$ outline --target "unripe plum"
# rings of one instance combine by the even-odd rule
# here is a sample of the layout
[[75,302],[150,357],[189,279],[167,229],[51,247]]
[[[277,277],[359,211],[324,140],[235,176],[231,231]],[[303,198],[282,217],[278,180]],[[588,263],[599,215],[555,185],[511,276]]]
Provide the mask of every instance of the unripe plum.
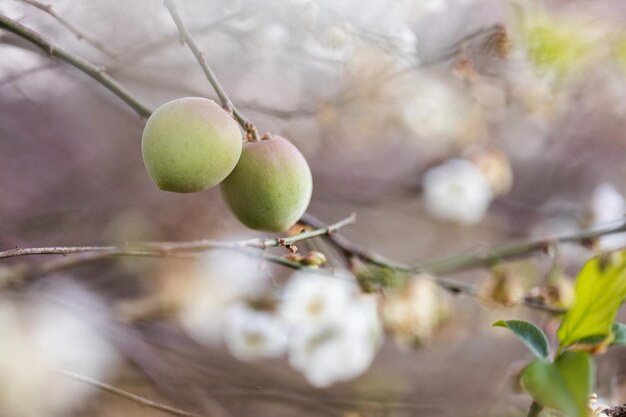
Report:
[[312,192],[312,176],[307,161],[297,148],[286,139],[279,136],[272,136],[260,141],[245,142],[240,160],[234,170],[221,184],[221,190],[227,205],[241,222],[252,229],[276,232],[284,231],[295,223],[302,216],[309,204]]
[[242,148],[242,136],[236,121],[213,100],[197,97],[187,97],[168,102],[157,109],[149,118],[144,129],[142,139],[142,152],[145,165],[155,184],[162,190],[183,193],[188,193],[202,191],[219,183],[231,173],[240,157]]

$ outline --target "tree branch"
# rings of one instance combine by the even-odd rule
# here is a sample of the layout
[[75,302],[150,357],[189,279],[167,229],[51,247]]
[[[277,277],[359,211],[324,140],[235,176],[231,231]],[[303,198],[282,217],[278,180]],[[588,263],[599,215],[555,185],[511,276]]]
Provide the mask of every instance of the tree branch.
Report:
[[[471,252],[454,255],[434,261],[411,265],[397,262],[377,253],[366,249],[352,242],[340,234],[329,234],[327,238],[347,259],[356,258],[366,263],[407,273],[424,273],[436,275],[446,274],[483,267],[490,267],[502,261],[514,259],[540,251],[544,251],[556,243],[586,242],[602,236],[615,233],[626,232],[626,219],[616,224],[587,229],[564,235],[516,243],[506,243],[502,245],[495,246],[480,253]],[[436,277],[435,282],[442,287],[456,293],[463,293],[475,297],[479,296],[474,285],[462,283],[447,279]],[[550,306],[529,298],[524,298],[523,302],[526,307],[555,314],[563,314],[566,310]],[[309,214],[305,214],[300,221],[312,227],[319,227],[322,221]]]
[[30,42],[38,47],[49,56],[57,58],[73,66],[97,81],[121,99],[142,117],[147,118],[152,112],[150,108],[135,97],[124,87],[106,73],[105,69],[94,64],[52,43],[40,35],[19,23],[3,15],[0,15],[0,27]]
[[141,256],[155,257],[173,255],[179,255],[186,252],[198,252],[216,248],[231,249],[251,248],[260,249],[283,246],[288,247],[298,242],[320,236],[329,235],[342,228],[355,222],[356,214],[351,215],[333,224],[288,237],[267,239],[251,239],[239,241],[223,241],[206,239],[182,242],[150,242],[131,244],[123,246],[84,246],[60,247],[16,248],[0,252],[0,259],[24,256],[39,255],[65,255],[87,253],[103,256]]
[[[340,234],[334,234],[328,237],[329,241],[345,255],[355,257],[370,264],[406,272],[440,274],[448,274],[477,268],[493,266],[501,261],[515,259],[539,251],[545,251],[552,245],[559,243],[584,243],[599,237],[611,234],[626,232],[626,220],[621,220],[618,224],[613,223],[598,227],[590,228],[567,234],[513,243],[505,243],[501,245],[496,245],[484,250],[461,253],[435,260],[412,265],[397,262],[389,259],[375,252],[367,250],[351,241]],[[319,227],[321,221],[310,214],[305,214],[301,220],[305,224],[314,227]]]
[[180,35],[181,44],[186,43],[194,55],[219,98],[222,105],[228,112],[232,112],[234,117],[247,134],[248,140],[259,140],[258,132],[254,124],[245,118],[237,109],[232,102],[219,82],[215,74],[209,65],[206,59],[206,55],[199,49],[185,25],[177,10],[173,0],[165,0],[164,4],[176,25]]
[[[127,52],[122,52],[110,66],[114,68],[119,67],[123,64],[135,62],[161,49],[166,47],[171,43],[180,41],[180,36],[177,32],[176,34],[168,35],[157,41],[134,48]],[[264,9],[260,7],[258,8],[246,5],[246,7],[236,11],[230,12],[209,22],[196,27],[189,28],[190,32],[199,33],[205,33],[224,25],[231,20],[248,16]]]
[[83,40],[93,47],[111,58],[115,58],[117,54],[109,49],[98,40],[83,32],[55,11],[50,4],[45,4],[35,0],[18,0],[24,3],[28,4],[43,11],[51,16],[70,31],[78,40]]
[[437,274],[446,274],[493,265],[504,260],[516,259],[537,251],[545,251],[552,245],[559,243],[584,243],[603,236],[622,232],[626,232],[626,220],[621,220],[618,224],[612,223],[608,225],[586,229],[567,234],[528,241],[498,245],[480,252],[474,251],[459,254],[433,261],[424,263],[414,268]]
[[[354,223],[356,218],[353,214],[334,224],[288,237],[268,239],[251,239],[240,241],[199,240],[184,242],[152,242],[123,246],[46,247],[34,248],[18,248],[0,252],[0,259],[25,256],[40,255],[62,255],[63,258],[34,265],[20,264],[6,270],[0,270],[0,288],[19,285],[34,278],[52,273],[77,267],[86,264],[116,257],[141,257],[195,259],[199,252],[211,249],[223,249],[236,251],[244,255],[255,257],[293,269],[303,269],[307,266],[282,256],[262,252],[264,249],[283,246],[289,248],[298,242],[325,235],[332,235],[336,230]],[[329,270],[318,269],[318,272],[344,278]]]
[[186,411],[176,408],[154,401],[145,398],[121,389],[103,382],[81,375],[69,371],[58,369],[50,369],[54,372],[68,378],[91,386],[106,392],[113,394],[131,401],[141,406],[164,412],[179,417],[202,417],[202,415]]

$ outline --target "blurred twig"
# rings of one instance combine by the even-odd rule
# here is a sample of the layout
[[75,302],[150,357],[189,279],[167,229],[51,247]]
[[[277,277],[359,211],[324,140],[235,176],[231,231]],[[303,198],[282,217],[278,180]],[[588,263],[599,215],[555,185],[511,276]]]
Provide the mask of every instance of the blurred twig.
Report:
[[626,220],[621,220],[617,223],[613,222],[603,226],[585,229],[576,232],[555,236],[494,246],[486,250],[467,252],[424,263],[416,267],[428,272],[437,274],[458,272],[471,269],[494,265],[504,260],[515,259],[539,251],[546,251],[551,245],[562,243],[588,243],[599,237],[611,234],[626,232]]
[[97,81],[116,95],[129,105],[133,110],[143,117],[147,117],[152,113],[151,109],[143,103],[118,82],[109,76],[104,69],[52,43],[27,27],[3,15],[0,15],[0,28],[3,28],[30,42],[38,47],[49,56],[58,58],[77,68]]
[[56,62],[51,62],[44,65],[27,69],[20,72],[14,75],[10,75],[0,80],[0,88],[20,80],[30,75],[41,72],[56,68]]
[[161,411],[175,416],[184,417],[202,417],[202,415],[186,411],[176,408],[154,401],[142,397],[111,385],[91,378],[68,371],[59,369],[52,369],[55,373],[79,382],[84,383],[101,390],[121,397],[134,402],[141,406]]
[[96,39],[80,30],[73,24],[57,13],[50,4],[45,4],[35,0],[18,0],[22,2],[44,11],[55,19],[65,27],[79,40],[83,40],[93,47],[111,58],[114,58],[118,55]]
[[502,37],[508,40],[506,28],[500,24],[496,24],[491,26],[481,28],[466,35],[444,50],[431,57],[400,70],[377,75],[360,83],[360,87],[351,92],[345,92],[339,95],[340,97],[330,104],[341,106],[349,104],[355,100],[363,97],[370,93],[372,89],[376,90],[386,84],[418,69],[424,68],[442,63],[460,55],[464,53],[472,42],[481,41],[485,44],[485,47],[489,47],[489,40],[495,37]]
[[[111,66],[115,68],[140,60],[145,57],[158,50],[167,46],[171,43],[180,41],[180,36],[178,33],[166,36],[158,41],[134,48],[127,52],[122,52],[115,60]],[[240,10],[227,13],[226,14],[200,26],[190,28],[190,32],[197,33],[205,33],[223,25],[232,20],[248,16],[256,12],[263,10],[261,7],[257,8],[253,7],[247,7]]]
[[194,55],[219,98],[222,105],[228,112],[231,112],[237,121],[246,132],[249,140],[259,140],[259,136],[255,125],[244,117],[237,109],[224,90],[206,59],[206,55],[199,49],[185,25],[177,10],[173,0],[165,0],[164,4],[171,16],[180,34],[181,45],[186,43]]

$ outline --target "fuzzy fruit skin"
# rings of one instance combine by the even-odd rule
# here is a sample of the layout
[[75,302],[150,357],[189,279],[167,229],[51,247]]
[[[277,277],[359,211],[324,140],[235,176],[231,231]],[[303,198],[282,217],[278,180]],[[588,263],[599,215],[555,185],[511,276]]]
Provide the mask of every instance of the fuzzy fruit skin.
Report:
[[236,121],[214,101],[198,97],[187,97],[168,102],[157,109],[149,118],[144,129],[142,139],[142,152],[145,165],[154,182],[161,190],[183,193],[188,193],[202,191],[219,183],[231,173],[240,157],[242,148],[242,136]]
[[312,192],[312,176],[307,161],[297,148],[287,140],[279,136],[273,136],[269,139],[245,143],[240,160],[233,172],[221,184],[222,193],[227,205],[239,220],[251,229],[278,232],[284,231],[296,223],[306,210],[310,201]]

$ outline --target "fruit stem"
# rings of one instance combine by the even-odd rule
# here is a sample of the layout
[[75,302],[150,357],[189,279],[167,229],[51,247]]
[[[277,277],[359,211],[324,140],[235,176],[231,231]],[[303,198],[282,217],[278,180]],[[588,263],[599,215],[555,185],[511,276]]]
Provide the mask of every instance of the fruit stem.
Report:
[[243,116],[243,115],[234,105],[224,90],[206,59],[206,55],[199,49],[181,18],[173,0],[164,0],[164,4],[172,18],[179,32],[181,45],[186,43],[196,58],[217,95],[221,104],[230,114],[231,111],[233,116],[246,133],[246,141],[259,141],[259,135],[255,125]]

